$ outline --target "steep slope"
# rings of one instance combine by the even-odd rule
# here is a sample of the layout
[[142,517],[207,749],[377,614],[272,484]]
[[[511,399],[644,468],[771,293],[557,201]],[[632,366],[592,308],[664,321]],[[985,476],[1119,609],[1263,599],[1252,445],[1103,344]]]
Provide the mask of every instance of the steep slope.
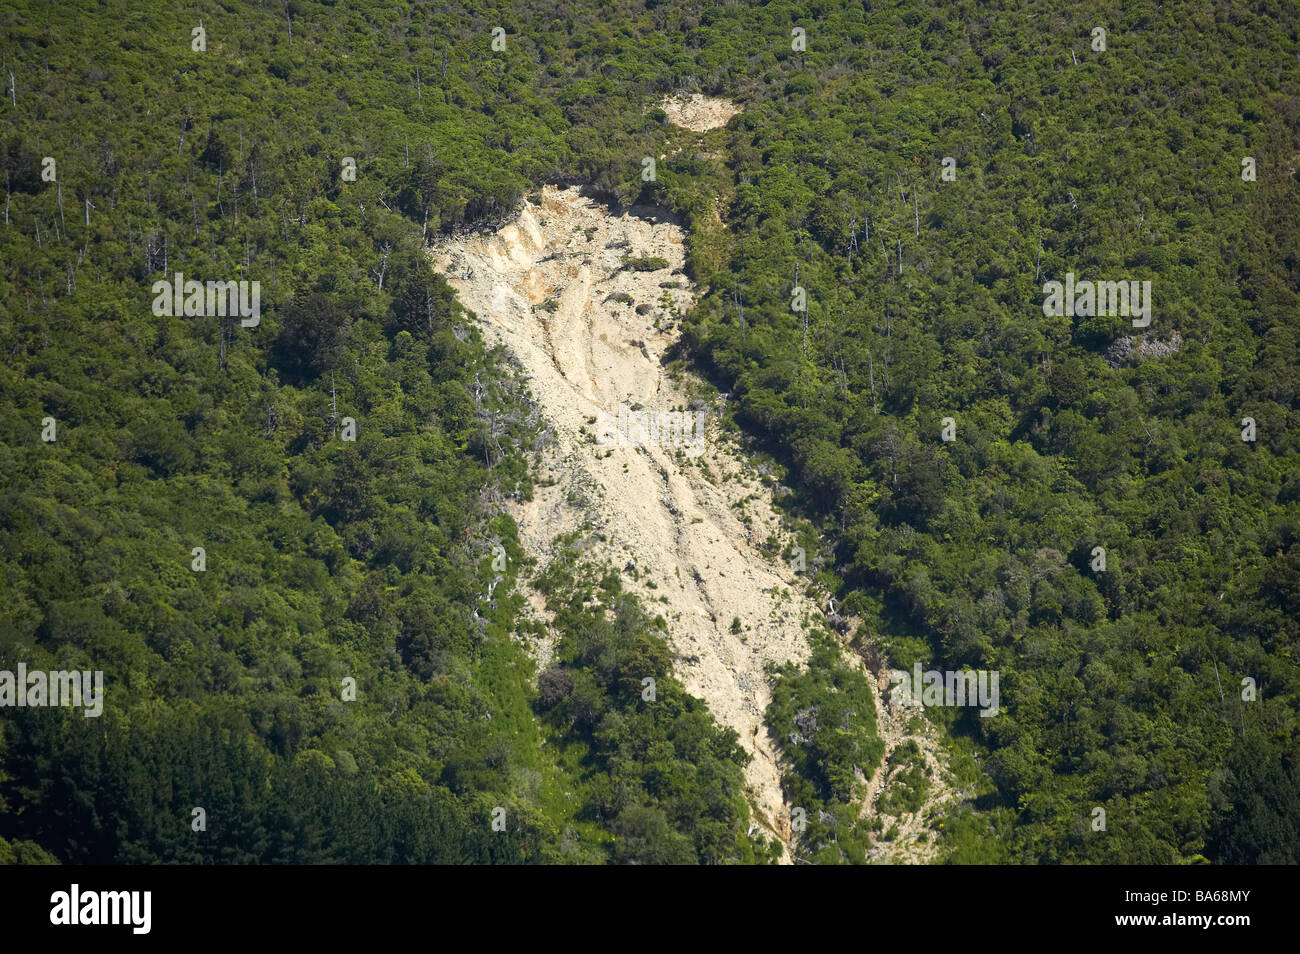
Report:
[[770,698],[763,666],[807,657],[802,624],[820,611],[801,594],[802,585],[791,569],[765,556],[759,546],[780,525],[765,487],[714,425],[704,425],[701,444],[689,445],[695,432],[651,434],[629,425],[621,441],[607,425],[597,443],[597,425],[617,424],[620,414],[703,410],[688,394],[689,383],[667,376],[660,360],[675,338],[673,313],[690,305],[694,291],[680,270],[684,261],[682,229],[644,209],[614,214],[578,191],[547,188],[511,223],[495,234],[441,244],[432,251],[433,261],[466,306],[478,314],[488,335],[518,356],[557,438],[544,454],[536,498],[514,510],[527,551],[544,564],[556,536],[589,522],[605,539],[592,541],[598,552],[627,571],[627,584],[651,604],[668,604],[680,677],[688,690],[706,700],[718,720],[735,729],[753,760],[746,771],[757,819],[786,842],[789,833],[776,756],[763,729],[763,712]]

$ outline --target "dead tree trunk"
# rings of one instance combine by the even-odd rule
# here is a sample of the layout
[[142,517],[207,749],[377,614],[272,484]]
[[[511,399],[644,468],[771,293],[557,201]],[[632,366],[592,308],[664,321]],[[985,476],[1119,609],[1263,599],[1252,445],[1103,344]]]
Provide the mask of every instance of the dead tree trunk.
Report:
[[381,258],[380,267],[372,272],[377,276],[378,290],[382,291],[387,265],[387,259],[392,247],[391,243],[386,242],[381,250]]
[[873,407],[873,411],[878,414],[879,412],[874,383],[874,366],[871,352],[868,349],[869,373],[869,381]]
[[733,287],[733,299],[737,309],[742,347],[745,341],[746,325],[743,313],[743,305],[738,285]]
[[334,376],[331,372],[331,417],[332,433],[335,438],[338,434],[337,427],[338,418],[337,411],[337,395],[335,385]]

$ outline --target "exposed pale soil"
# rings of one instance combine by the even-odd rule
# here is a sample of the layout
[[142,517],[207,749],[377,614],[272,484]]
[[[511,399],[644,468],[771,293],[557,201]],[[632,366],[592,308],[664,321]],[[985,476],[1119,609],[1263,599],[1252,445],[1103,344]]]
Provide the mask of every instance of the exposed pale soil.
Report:
[[[881,766],[867,785],[863,809],[864,817],[881,817],[885,833],[895,824],[899,834],[890,841],[877,836],[868,857],[874,862],[920,864],[934,861],[938,854],[937,832],[931,830],[931,819],[942,815],[946,805],[956,797],[943,753],[941,733],[915,708],[891,704],[891,686],[887,670],[868,671],[876,691],[878,732],[886,747]],[[909,740],[915,741],[930,772],[930,786],[919,811],[898,816],[880,812],[880,801],[888,791],[896,773],[906,771],[908,767],[890,768],[889,757],[897,747]],[[917,836],[927,832],[927,842],[917,842]],[[920,726],[915,733],[909,729],[909,723]]]
[[[596,531],[584,539],[594,556],[624,570],[624,584],[669,620],[678,676],[689,692],[704,699],[719,722],[735,729],[744,748],[754,757],[745,772],[757,823],[789,844],[789,807],[782,798],[778,760],[762,721],[770,699],[765,664],[807,659],[805,621],[825,622],[821,610],[803,594],[805,582],[784,562],[770,560],[758,547],[781,527],[769,491],[735,445],[713,422],[706,426],[703,453],[694,460],[662,434],[657,445],[641,432],[630,445],[596,443],[598,415],[617,418],[620,404],[648,411],[692,410],[691,379],[673,380],[660,361],[677,336],[675,315],[691,306],[695,291],[681,270],[685,260],[682,229],[645,209],[616,214],[573,189],[546,188],[525,205],[517,220],[495,233],[446,241],[431,250],[433,264],[480,320],[488,340],[504,345],[521,363],[556,439],[543,451],[534,500],[511,507],[527,553],[546,566],[556,537],[589,523]],[[923,861],[929,846],[915,844],[924,809],[896,841],[878,846],[879,857]],[[904,723],[881,705],[881,731],[892,749],[905,735]],[[649,272],[622,267],[626,258],[667,260],[667,266]],[[554,633],[532,647],[542,668],[551,658]],[[941,770],[934,739],[917,739],[938,776]],[[546,621],[543,599],[529,588],[533,614]],[[866,811],[882,787],[881,770],[868,793]]]
[[707,97],[699,93],[687,94],[667,98],[659,104],[672,124],[697,132],[703,132],[726,125],[730,118],[740,112],[740,107],[726,99]]

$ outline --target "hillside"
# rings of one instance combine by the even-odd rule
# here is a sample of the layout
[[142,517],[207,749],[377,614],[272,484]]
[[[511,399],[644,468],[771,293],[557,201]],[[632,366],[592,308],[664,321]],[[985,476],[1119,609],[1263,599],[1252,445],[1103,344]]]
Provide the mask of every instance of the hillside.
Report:
[[[1300,377],[1297,334],[1300,305],[1300,18],[1293,4],[1008,2],[703,5],[680,0],[553,4],[202,3],[191,9],[17,0],[0,11],[0,158],[6,189],[0,255],[0,861],[79,863],[737,863],[1256,864],[1300,861]],[[4,675],[23,670],[102,672],[103,712],[9,702]],[[895,685],[928,671],[940,682],[997,678],[992,705],[938,691],[909,707]],[[244,312],[220,302],[245,282]]]

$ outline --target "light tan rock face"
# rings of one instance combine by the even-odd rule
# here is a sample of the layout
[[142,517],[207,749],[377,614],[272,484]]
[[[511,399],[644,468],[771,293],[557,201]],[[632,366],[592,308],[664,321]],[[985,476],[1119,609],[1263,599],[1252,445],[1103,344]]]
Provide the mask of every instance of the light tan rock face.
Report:
[[[625,573],[627,585],[667,618],[678,659],[676,673],[690,692],[704,699],[720,723],[732,727],[753,759],[746,772],[757,819],[767,829],[789,834],[776,757],[762,723],[770,695],[763,665],[807,658],[803,618],[817,618],[818,611],[802,594],[802,582],[787,566],[769,561],[756,547],[780,526],[766,488],[716,426],[706,426],[702,453],[692,459],[679,432],[660,433],[657,441],[631,427],[629,443],[595,444],[596,419],[617,422],[620,405],[652,412],[689,411],[690,398],[665,372],[659,360],[676,339],[675,321],[662,305],[665,293],[674,309],[685,310],[695,294],[684,274],[683,233],[677,226],[628,214],[617,216],[573,190],[544,189],[539,206],[527,205],[517,221],[495,233],[449,242],[432,250],[434,267],[443,272],[465,306],[477,313],[488,338],[512,350],[530,377],[533,393],[557,436],[542,464],[536,499],[513,510],[528,552],[546,564],[555,538],[589,520],[607,536],[596,552],[620,568],[633,561],[637,579]],[[624,258],[664,258],[669,266],[653,271],[623,269]],[[742,632],[730,632],[737,618]]]
[[[489,341],[503,345],[517,357],[556,439],[543,453],[535,499],[511,506],[526,550],[544,567],[551,559],[554,538],[589,523],[606,536],[589,551],[620,569],[632,562],[637,573],[624,573],[624,584],[669,621],[678,675],[690,693],[704,699],[719,722],[734,729],[752,760],[745,773],[757,822],[789,846],[789,807],[783,800],[777,755],[762,723],[770,695],[765,664],[807,660],[806,625],[827,623],[821,609],[803,595],[805,580],[758,549],[771,533],[782,536],[769,491],[737,448],[714,426],[706,426],[699,456],[672,435],[635,433],[626,444],[595,442],[599,423],[618,420],[620,405],[653,413],[690,410],[689,378],[679,383],[665,373],[660,359],[676,340],[675,321],[662,302],[664,294],[679,313],[690,307],[696,293],[684,274],[683,232],[674,224],[628,213],[617,215],[573,189],[546,188],[538,205],[527,203],[517,220],[494,233],[449,241],[431,250],[431,260],[479,320]],[[921,811],[898,818],[878,811],[897,774],[882,766],[864,787],[863,815],[880,815],[886,829],[898,823],[898,838],[876,841],[872,861],[916,863],[935,859],[937,839],[917,840],[952,796],[940,732],[923,719],[914,732],[907,726],[915,711],[878,704],[879,729],[888,751],[915,739],[935,783]],[[624,268],[624,259],[665,259],[667,267],[645,272]],[[553,635],[533,646],[541,668],[550,663]],[[871,674],[880,700],[889,692],[888,677],[883,669]],[[545,620],[544,600],[530,590],[532,612]]]
[[727,99],[708,97],[697,93],[666,98],[660,105],[672,124],[697,132],[703,132],[726,125],[730,118],[740,112],[740,107]]

